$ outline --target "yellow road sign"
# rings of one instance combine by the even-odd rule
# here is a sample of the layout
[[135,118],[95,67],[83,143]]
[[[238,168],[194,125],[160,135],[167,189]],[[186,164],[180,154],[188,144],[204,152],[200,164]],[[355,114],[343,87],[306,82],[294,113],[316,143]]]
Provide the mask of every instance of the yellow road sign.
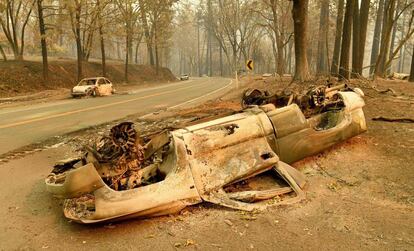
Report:
[[253,64],[253,60],[248,60],[246,64],[246,65],[249,70],[253,70],[254,66]]

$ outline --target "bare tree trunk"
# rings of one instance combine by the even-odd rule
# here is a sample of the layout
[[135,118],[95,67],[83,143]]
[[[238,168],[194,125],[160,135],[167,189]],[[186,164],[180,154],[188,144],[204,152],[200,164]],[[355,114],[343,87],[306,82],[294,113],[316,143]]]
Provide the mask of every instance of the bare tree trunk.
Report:
[[7,57],[1,44],[0,45],[0,52],[2,56],[4,61],[7,61]]
[[327,75],[328,73],[327,52],[326,44],[327,40],[328,26],[329,22],[329,0],[321,0],[321,4],[320,19],[318,40],[317,65],[317,74],[323,75]]
[[223,48],[219,47],[219,51],[220,65],[220,76],[223,77],[223,60],[222,49]]
[[198,19],[197,21],[197,56],[198,72],[198,76],[201,77],[202,73],[202,62],[201,62],[202,60],[200,56],[200,24]]
[[208,65],[209,70],[207,74],[211,77],[213,73],[212,64],[212,2],[211,0],[207,0],[207,14],[208,18],[207,22],[207,27],[208,45],[208,57],[209,67]]
[[[288,63],[288,71],[290,75],[292,72],[292,53],[293,43],[294,42],[290,41],[288,47],[288,57],[287,55]],[[282,76],[284,75],[279,75]]]
[[411,65],[411,69],[410,73],[409,82],[414,82],[414,45],[413,47],[413,52]]
[[77,4],[75,12],[75,31],[76,37],[77,57],[77,79],[79,82],[82,78],[82,63],[83,59],[82,50],[81,39],[80,22],[80,18],[81,8],[80,4]]
[[127,29],[126,36],[126,40],[125,57],[125,61],[124,78],[125,82],[128,83],[128,76],[129,58],[129,54],[130,40],[129,35],[130,37],[129,26]]
[[98,18],[98,22],[99,28],[98,28],[100,39],[101,58],[102,76],[106,77],[106,61],[105,44],[103,31],[102,14],[103,9],[101,5],[99,0],[97,0],[97,4],[99,9]]
[[403,72],[405,55],[405,46],[404,44],[400,51],[399,60],[398,68],[398,72]]
[[388,0],[385,6],[384,11],[384,18],[380,50],[376,63],[375,68],[375,76],[385,77],[386,71],[386,62],[388,59],[389,55],[391,35],[393,23],[393,19],[395,8],[395,6],[396,0]]
[[116,47],[117,51],[117,59],[120,60],[122,59],[121,54],[120,43],[117,39],[116,44],[117,49]]
[[154,23],[154,32],[155,48],[155,61],[156,71],[156,75],[160,74],[159,73],[159,66],[160,66],[159,62],[159,58],[158,41],[158,34],[157,25],[158,24]]
[[352,28],[352,24],[353,18],[352,20],[354,2],[358,0],[347,0],[346,5],[345,15],[344,22],[343,30],[341,54],[340,63],[339,74],[339,78],[344,79],[349,79],[350,77],[349,64],[350,56],[351,38]]
[[[272,51],[274,59],[275,64],[274,65],[274,72],[280,75],[277,71],[278,71],[278,54],[277,52],[275,39],[272,34],[269,34],[269,36],[271,40],[272,47]],[[272,31],[271,31],[271,32],[275,33]]]
[[146,41],[147,48],[150,64],[150,65],[154,65],[154,56],[153,52],[152,41],[149,30],[146,14],[146,11],[144,3],[142,0],[140,0],[139,3],[141,7],[141,11],[140,12],[141,16],[141,20],[144,31],[144,33]]
[[[401,49],[400,52],[399,59],[398,72],[403,72],[405,57],[405,53],[406,45],[404,44]],[[405,16],[403,20],[403,25],[400,32],[400,36],[403,37],[405,33],[405,29],[406,21]]]
[[360,24],[359,33],[359,53],[358,64],[356,70],[358,74],[362,75],[362,70],[364,61],[365,49],[366,38],[368,22],[370,4],[370,0],[362,0],[361,5],[360,12],[360,16],[359,20]]
[[209,76],[211,77],[213,74],[213,70],[212,55],[212,42],[211,31],[209,34]]
[[352,32],[353,30],[352,41],[352,68],[351,77],[353,78],[357,78],[359,74],[357,74],[359,62],[358,62],[360,57],[359,56],[360,48],[359,50],[360,40],[360,17],[359,0],[355,0],[353,4],[353,13],[352,17],[353,19],[352,24],[353,22],[353,27]]
[[46,33],[43,15],[43,8],[42,4],[43,0],[37,0],[38,17],[39,23],[39,27],[41,39],[42,56],[43,68],[43,77],[44,81],[48,81],[48,59],[47,48],[46,37]]
[[272,11],[273,21],[273,31],[275,35],[275,40],[277,49],[276,60],[276,71],[280,76],[284,74],[285,72],[286,65],[285,64],[285,58],[283,54],[284,43],[281,36],[279,26],[279,16],[277,12],[277,7],[279,3],[275,0],[271,0],[270,2]]
[[140,43],[140,42],[139,40],[136,44],[135,53],[135,64],[138,64],[138,55]]
[[105,78],[106,76],[106,60],[105,45],[103,33],[102,25],[100,25],[99,30],[100,40],[101,56],[102,74]]
[[156,71],[156,75],[160,74],[159,73],[159,65],[160,67],[159,58],[159,53],[158,46],[159,45],[155,44],[155,57]]
[[308,7],[308,0],[293,0],[293,4],[292,13],[294,23],[295,59],[295,74],[292,80],[302,82],[310,79],[310,75],[308,66],[307,53],[307,47],[308,39],[307,41]]
[[343,26],[344,6],[344,0],[339,0],[338,3],[338,10],[336,26],[335,42],[332,61],[331,70],[331,75],[336,76],[338,75],[340,54],[341,46],[341,42]]
[[380,0],[379,2],[379,6],[377,12],[376,20],[375,24],[373,41],[372,46],[370,64],[371,65],[370,70],[370,74],[374,73],[375,69],[375,63],[376,63],[379,51],[381,37],[382,29],[382,25],[384,10],[384,0]]
[[[207,33],[206,46],[207,47],[205,62],[206,62],[205,65],[205,74],[208,75],[209,75],[209,68],[210,64],[209,62],[210,56],[209,58],[210,50],[209,52],[210,48],[210,37]],[[207,32],[208,34],[208,31]]]
[[178,55],[179,67],[179,74],[182,75],[183,73],[183,62],[182,55],[182,51],[179,47],[178,51]]
[[129,53],[129,63],[131,64],[133,61],[133,49],[132,42],[133,44],[132,38],[133,34],[131,32],[129,46],[128,51],[129,49],[128,55]]
[[[394,50],[395,41],[396,37],[397,27],[397,22],[395,21],[395,22],[392,29],[392,34],[390,46],[390,50],[389,59],[391,62],[389,66],[386,70],[388,76],[389,75],[391,74],[392,66],[393,57],[392,53]],[[400,7],[400,1],[397,1],[397,11],[395,11],[394,17],[394,21],[395,20],[397,20],[398,16],[398,11]]]

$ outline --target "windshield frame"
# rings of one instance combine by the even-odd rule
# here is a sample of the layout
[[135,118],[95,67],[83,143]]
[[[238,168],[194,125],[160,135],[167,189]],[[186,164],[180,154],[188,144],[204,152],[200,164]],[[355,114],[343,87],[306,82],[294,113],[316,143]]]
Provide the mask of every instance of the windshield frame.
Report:
[[94,86],[96,85],[97,79],[95,78],[91,78],[87,79],[83,79],[76,85],[79,86]]

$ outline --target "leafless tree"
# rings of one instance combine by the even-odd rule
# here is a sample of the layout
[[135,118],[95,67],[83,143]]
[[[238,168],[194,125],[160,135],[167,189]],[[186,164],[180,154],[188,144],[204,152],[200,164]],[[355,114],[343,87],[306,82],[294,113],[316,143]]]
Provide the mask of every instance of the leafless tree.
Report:
[[25,31],[35,3],[33,0],[0,0],[0,24],[9,44],[12,49],[14,56],[15,60],[23,60],[23,55],[25,43]]

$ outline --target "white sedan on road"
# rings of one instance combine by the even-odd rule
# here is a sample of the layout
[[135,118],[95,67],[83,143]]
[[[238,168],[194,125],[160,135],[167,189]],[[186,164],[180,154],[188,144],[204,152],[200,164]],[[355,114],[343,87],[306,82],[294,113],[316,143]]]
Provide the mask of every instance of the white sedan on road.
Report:
[[102,77],[96,77],[92,78],[87,78],[83,79],[74,87],[73,88],[71,94],[73,97],[90,96],[96,97],[97,96],[105,96],[113,94],[115,90],[114,89],[112,84],[111,81],[106,78]]

